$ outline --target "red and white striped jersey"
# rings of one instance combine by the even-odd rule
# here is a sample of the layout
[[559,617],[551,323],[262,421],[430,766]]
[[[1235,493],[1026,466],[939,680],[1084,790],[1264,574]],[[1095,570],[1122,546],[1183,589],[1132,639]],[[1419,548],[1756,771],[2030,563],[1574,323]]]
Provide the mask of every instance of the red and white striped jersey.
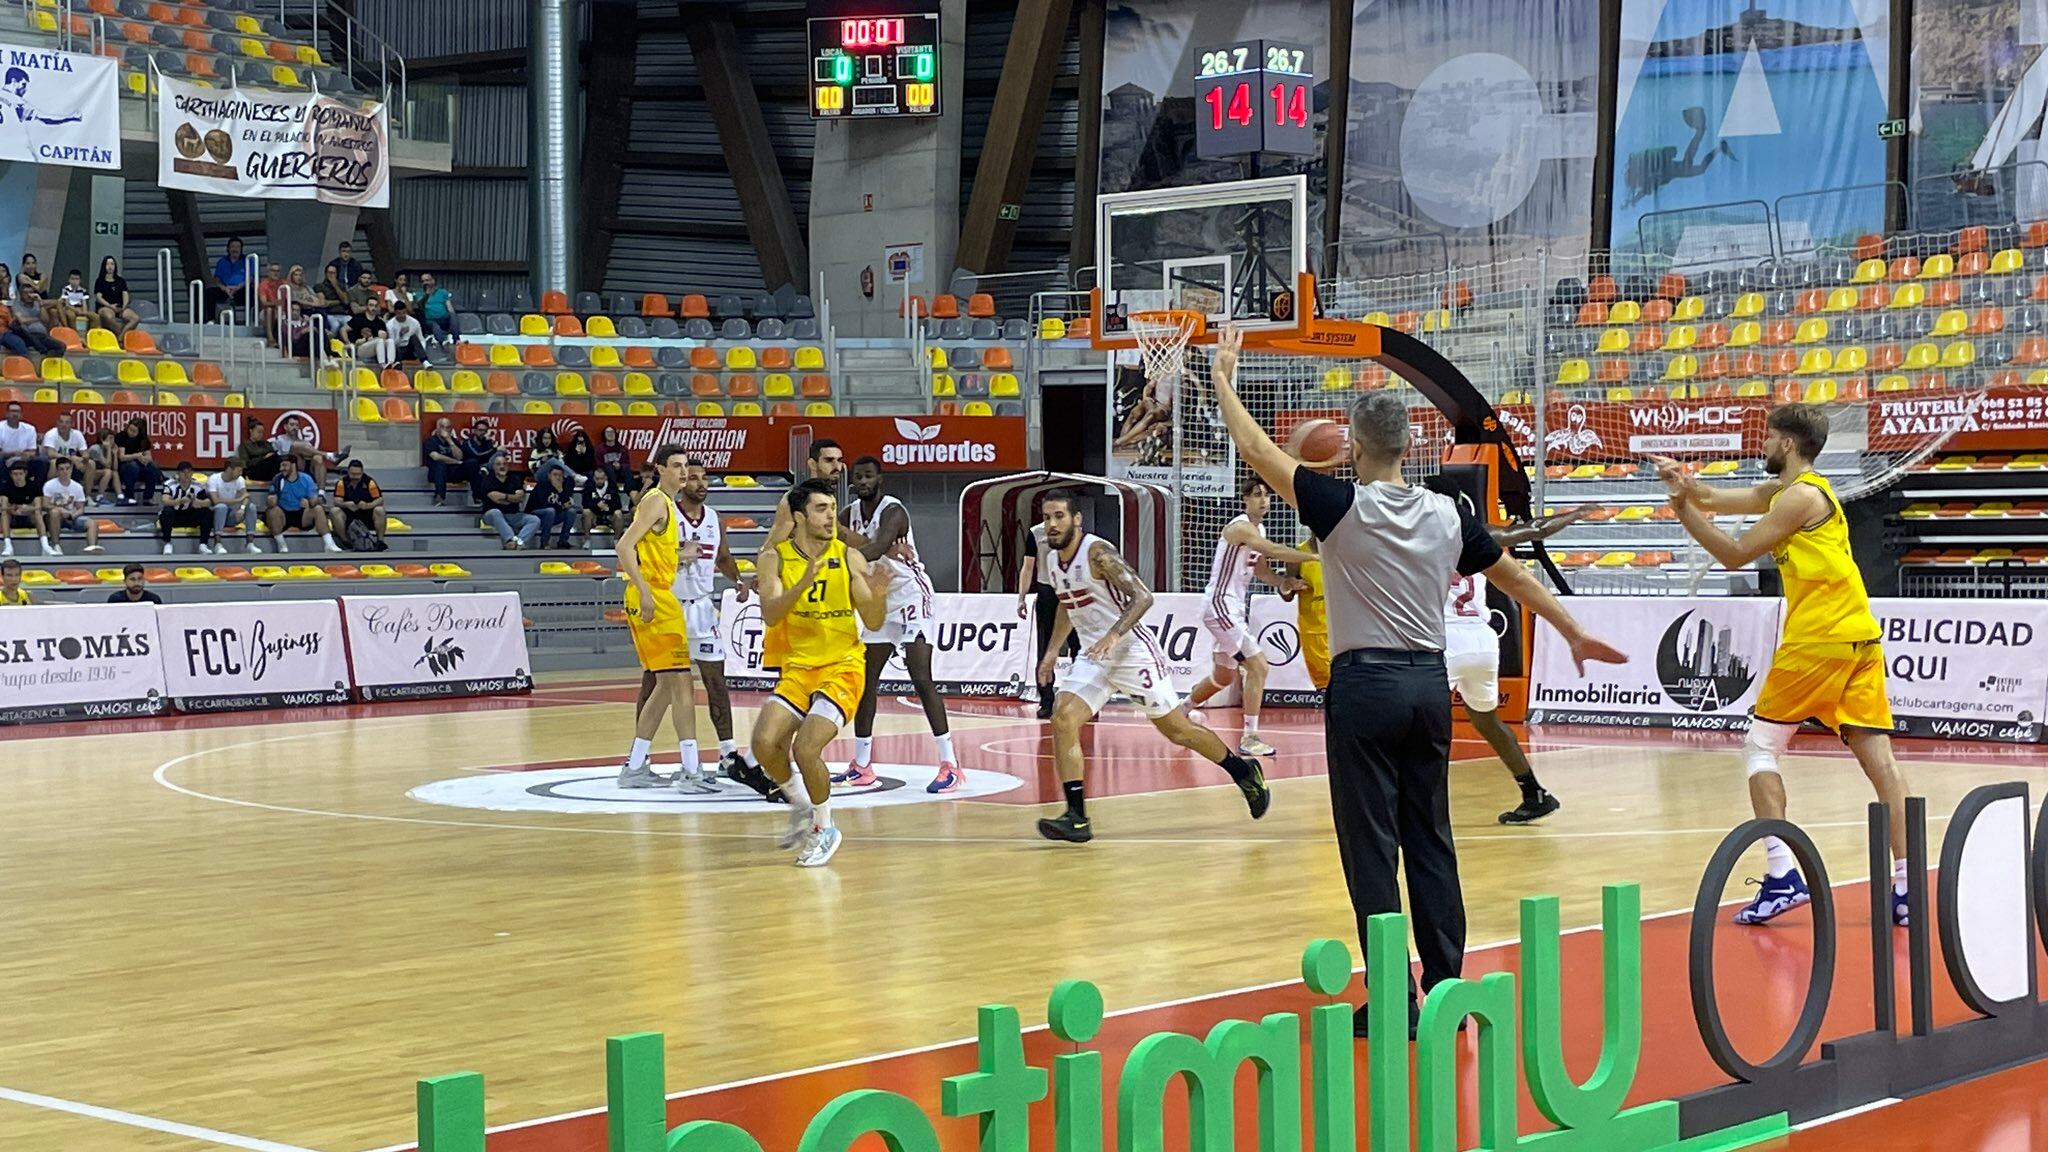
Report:
[[[1212,560],[1212,569],[1204,594],[1203,612],[1206,618],[1233,620],[1241,623],[1246,619],[1249,587],[1260,554],[1251,548],[1231,542],[1219,534]],[[1250,521],[1248,516],[1241,514],[1225,525],[1225,533],[1233,525],[1243,522],[1251,525],[1253,531],[1263,536],[1263,529]]]
[[1089,648],[1109,633],[1130,603],[1129,597],[1093,574],[1091,564],[1092,552],[1097,547],[1113,549],[1108,542],[1092,534],[1083,536],[1071,561],[1063,561],[1058,552],[1053,551],[1048,569],[1049,581],[1066,610],[1083,649]]

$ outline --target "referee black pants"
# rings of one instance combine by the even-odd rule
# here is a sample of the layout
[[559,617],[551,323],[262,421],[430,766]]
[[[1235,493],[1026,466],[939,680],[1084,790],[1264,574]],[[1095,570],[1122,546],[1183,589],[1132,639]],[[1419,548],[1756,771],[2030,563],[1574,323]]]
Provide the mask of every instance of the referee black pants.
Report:
[[[1403,909],[1396,869],[1397,855],[1405,869],[1424,991],[1461,973],[1466,934],[1466,919],[1449,817],[1448,766],[1452,728],[1449,690],[1442,653],[1368,649],[1338,655],[1325,698],[1326,750],[1335,829],[1361,947],[1370,916]],[[1417,995],[1412,975],[1407,992],[1412,1005]]]

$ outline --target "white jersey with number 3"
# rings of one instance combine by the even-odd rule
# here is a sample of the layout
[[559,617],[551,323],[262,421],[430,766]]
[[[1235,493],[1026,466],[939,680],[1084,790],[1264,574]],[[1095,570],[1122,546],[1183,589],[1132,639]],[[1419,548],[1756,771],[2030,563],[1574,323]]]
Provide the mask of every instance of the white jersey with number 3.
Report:
[[678,563],[672,590],[678,599],[687,603],[711,596],[715,590],[716,564],[722,530],[720,516],[716,509],[705,504],[700,518],[693,521],[677,503]]
[[[1253,549],[1219,536],[1212,558],[1212,569],[1204,594],[1203,611],[1205,618],[1243,623],[1246,619],[1249,588],[1260,554]],[[1264,536],[1260,526],[1251,522],[1248,516],[1241,514],[1225,525],[1225,534],[1233,526],[1241,522],[1250,525],[1254,533]]]
[[1114,547],[1095,535],[1083,535],[1070,561],[1053,552],[1047,567],[1047,577],[1069,617],[1084,654],[1073,661],[1059,683],[1060,691],[1077,696],[1096,713],[1117,693],[1130,698],[1149,717],[1156,719],[1177,709],[1180,702],[1172,684],[1170,669],[1152,631],[1140,624],[1100,661],[1085,654],[1110,633],[1131,601],[1122,591],[1093,574],[1092,559],[1095,549]]

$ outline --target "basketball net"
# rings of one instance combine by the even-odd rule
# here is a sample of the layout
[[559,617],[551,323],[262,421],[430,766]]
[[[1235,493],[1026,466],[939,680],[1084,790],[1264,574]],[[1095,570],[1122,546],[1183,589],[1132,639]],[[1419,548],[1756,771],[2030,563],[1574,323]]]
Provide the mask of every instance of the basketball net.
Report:
[[1155,310],[1133,312],[1128,319],[1128,331],[1136,343],[1146,378],[1151,383],[1180,378],[1184,371],[1186,351],[1191,341],[1203,329],[1203,317],[1197,312],[1181,310]]

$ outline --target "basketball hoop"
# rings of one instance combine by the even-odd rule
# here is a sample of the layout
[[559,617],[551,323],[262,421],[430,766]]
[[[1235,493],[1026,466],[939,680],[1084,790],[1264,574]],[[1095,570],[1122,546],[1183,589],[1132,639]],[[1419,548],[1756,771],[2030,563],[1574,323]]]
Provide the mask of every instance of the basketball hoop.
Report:
[[1186,349],[1191,341],[1203,333],[1206,319],[1196,310],[1170,310],[1133,311],[1128,318],[1128,333],[1135,341],[1141,356],[1146,379],[1150,382],[1179,377],[1183,372]]

